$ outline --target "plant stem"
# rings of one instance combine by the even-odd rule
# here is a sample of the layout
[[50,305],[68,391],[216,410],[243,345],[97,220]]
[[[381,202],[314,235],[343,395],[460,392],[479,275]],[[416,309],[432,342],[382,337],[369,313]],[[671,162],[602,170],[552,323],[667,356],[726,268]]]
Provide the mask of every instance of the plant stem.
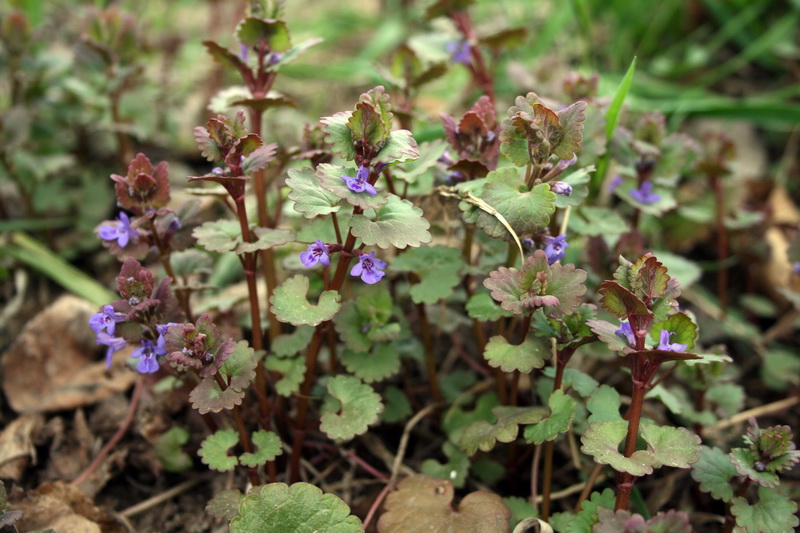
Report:
[[[246,428],[238,406],[234,405],[231,410],[243,450],[247,453],[252,453],[253,448],[249,433]],[[255,486],[261,485],[261,481],[256,469],[252,467],[248,467],[248,476],[251,483]],[[216,382],[223,392],[228,388],[228,385],[219,373],[215,373],[214,376]]]
[[[541,510],[542,520],[547,521],[550,515],[550,502],[552,479],[554,448],[554,440],[545,442],[544,453],[544,463],[542,493],[542,506]],[[554,380],[553,391],[561,390],[563,381],[563,376],[565,367],[573,352],[570,352],[567,357],[563,357],[561,352],[556,359],[556,372]]]
[[[736,524],[736,520],[731,511],[733,499],[726,505],[726,516],[723,533],[732,533],[733,530]],[[739,487],[735,497],[739,497],[744,498],[752,482],[751,478],[746,478]]]
[[[628,411],[628,428],[626,439],[624,454],[625,457],[631,457],[636,450],[636,446],[638,435],[638,430],[642,413],[643,402],[646,389],[645,382],[634,380],[630,407]],[[627,472],[623,472],[618,476],[617,483],[617,497],[615,506],[615,510],[627,510],[629,506],[631,491],[636,478]],[[637,357],[639,356],[633,355],[629,357]]]
[[[150,218],[149,221],[151,233],[155,245],[159,253],[159,259],[167,274],[172,280],[173,285],[177,284],[178,280],[171,265],[170,257],[171,253],[169,248],[165,246],[159,235],[153,218]],[[195,321],[189,302],[189,296],[184,287],[179,287],[175,286],[175,291],[179,304],[186,317],[187,321],[191,322]]]

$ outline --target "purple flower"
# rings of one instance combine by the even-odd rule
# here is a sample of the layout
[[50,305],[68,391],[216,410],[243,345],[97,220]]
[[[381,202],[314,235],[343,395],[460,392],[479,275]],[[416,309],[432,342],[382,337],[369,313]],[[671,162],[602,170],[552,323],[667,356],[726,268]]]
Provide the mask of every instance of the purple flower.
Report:
[[623,184],[624,180],[619,174],[615,174],[612,178],[608,183],[608,189],[609,193],[613,193],[619,186]]
[[800,274],[800,262],[794,262],[792,266],[792,272],[795,274]]
[[661,330],[660,335],[660,342],[657,348],[658,350],[669,351],[684,352],[687,348],[687,344],[674,343],[670,343],[670,337],[676,333],[666,330]]
[[368,254],[363,254],[358,257],[358,262],[351,270],[350,274],[353,276],[360,276],[363,281],[368,284],[376,284],[385,274],[382,270],[387,266],[386,262],[380,259],[375,258],[375,251]]
[[358,170],[356,177],[340,176],[347,184],[348,188],[353,192],[360,193],[365,191],[371,195],[376,195],[377,192],[373,185],[367,181],[370,173],[367,166],[361,165]]
[[325,266],[330,265],[330,260],[325,243],[318,239],[313,243],[309,245],[307,251],[300,253],[300,258],[303,265],[307,267],[312,267],[319,263]]
[[118,220],[120,224],[114,225],[101,225],[98,230],[98,234],[101,239],[108,241],[116,240],[118,245],[123,248],[132,240],[135,241],[138,237],[138,231],[130,226],[130,219],[126,213],[120,212]]
[[169,323],[158,325],[156,325],[156,329],[159,335],[156,344],[157,348],[163,349],[165,354],[166,352],[165,345],[166,341],[165,337],[167,333],[168,327],[180,325],[179,323],[175,323],[169,322]]
[[571,196],[573,190],[571,186],[563,181],[557,181],[551,184],[551,191],[557,194],[565,196]]
[[447,50],[451,55],[451,61],[455,63],[462,63],[466,65],[471,65],[471,47],[467,41],[452,41],[447,44]]
[[115,337],[103,331],[97,333],[96,343],[102,345],[109,347],[106,352],[106,369],[110,368],[113,356],[114,353],[122,349],[127,345],[127,341],[123,338],[119,337]]
[[272,52],[269,57],[267,64],[268,67],[271,67],[278,63],[283,58],[283,54],[276,52]]
[[240,47],[240,58],[246,63],[248,59],[248,46],[241,42]]
[[635,348],[636,344],[636,339],[629,322],[625,321],[620,323],[620,328],[615,331],[615,334],[620,335],[625,335],[627,339],[630,346]]
[[163,346],[159,346],[148,339],[143,339],[141,342],[141,347],[138,348],[130,355],[134,358],[139,359],[137,366],[137,371],[144,374],[149,373],[156,373],[159,369],[159,365],[157,357],[166,354],[166,351]]
[[549,262],[547,263],[552,264],[560,260],[564,257],[565,251],[568,246],[565,233],[554,238],[549,236],[544,238],[544,242],[545,246],[544,250]]
[[96,334],[104,331],[113,336],[116,323],[124,321],[125,315],[122,313],[115,312],[113,307],[111,304],[104,306],[102,311],[97,313],[93,314],[89,321],[90,326]]
[[652,182],[644,181],[638,189],[632,189],[629,193],[634,199],[643,204],[651,204],[661,200],[661,196],[652,192]]

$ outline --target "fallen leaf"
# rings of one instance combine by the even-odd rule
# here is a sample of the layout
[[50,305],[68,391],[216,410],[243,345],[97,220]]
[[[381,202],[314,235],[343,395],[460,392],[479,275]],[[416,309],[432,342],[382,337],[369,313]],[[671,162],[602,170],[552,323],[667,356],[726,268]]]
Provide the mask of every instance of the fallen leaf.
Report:
[[24,471],[30,463],[36,463],[36,452],[33,442],[36,438],[36,435],[43,426],[44,420],[41,415],[32,414],[20,417],[11,422],[0,434],[0,478],[20,481]]

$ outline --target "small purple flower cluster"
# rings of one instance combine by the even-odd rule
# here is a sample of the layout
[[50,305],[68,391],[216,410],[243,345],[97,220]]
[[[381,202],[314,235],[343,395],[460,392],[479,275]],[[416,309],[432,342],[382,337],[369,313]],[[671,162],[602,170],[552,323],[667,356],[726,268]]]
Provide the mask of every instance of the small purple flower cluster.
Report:
[[367,166],[362,165],[359,168],[355,177],[345,176],[340,176],[346,183],[348,188],[355,193],[361,193],[365,191],[371,195],[376,195],[377,192],[374,186],[368,182],[370,171]]
[[118,220],[118,224],[101,225],[98,229],[98,234],[100,238],[106,241],[117,241],[117,243],[122,249],[130,242],[135,242],[139,235],[138,231],[132,227],[129,216],[121,211]]
[[569,245],[566,239],[566,234],[561,234],[556,237],[546,236],[544,239],[545,248],[544,249],[549,264],[551,265],[560,260],[564,257],[566,249]]
[[[676,333],[666,330],[661,330],[659,339],[660,341],[656,349],[664,351],[684,352],[688,346],[687,344],[674,343],[670,343],[670,338]],[[625,336],[630,346],[634,348],[636,347],[636,339],[632,329],[628,320],[620,323],[620,328],[615,331],[615,334]]]
[[[354,265],[350,272],[353,277],[360,277],[366,284],[373,284],[378,282],[386,273],[382,271],[387,266],[386,262],[375,257],[374,251],[367,254],[358,251],[358,263]],[[310,268],[319,264],[326,266],[330,265],[330,258],[327,245],[319,239],[309,245],[306,251],[300,253],[300,260],[303,265]]]

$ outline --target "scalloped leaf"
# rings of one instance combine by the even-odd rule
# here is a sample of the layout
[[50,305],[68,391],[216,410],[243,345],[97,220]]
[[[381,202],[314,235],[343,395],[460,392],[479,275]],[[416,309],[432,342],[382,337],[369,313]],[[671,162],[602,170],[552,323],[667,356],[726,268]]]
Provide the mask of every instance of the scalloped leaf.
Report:
[[253,229],[256,239],[254,242],[241,242],[236,248],[235,252],[238,254],[252,253],[259,250],[265,250],[291,242],[296,239],[296,235],[292,230],[286,229],[278,229],[262,227],[257,227]]
[[243,390],[230,387],[223,391],[219,387],[213,377],[204,378],[189,394],[189,399],[194,409],[197,409],[200,414],[205,414],[209,412],[217,413],[223,410],[228,410],[241,403],[245,394]]
[[230,252],[236,249],[237,246],[242,243],[241,226],[237,220],[223,219],[207,222],[195,228],[192,232],[192,236],[196,239],[197,243],[208,251],[223,253]]
[[454,493],[452,482],[423,475],[415,475],[404,479],[398,485],[398,489],[387,496],[384,505],[385,512],[378,521],[377,528],[379,533],[405,533],[411,531],[434,531],[438,533],[490,532],[507,533],[509,529],[508,522],[511,512],[503,503],[499,495],[483,491],[472,492],[462,499],[457,510],[453,511],[452,504]]
[[400,355],[399,350],[396,344],[382,344],[377,346],[373,353],[361,352],[355,352],[346,348],[341,356],[341,362],[347,370],[366,383],[370,383],[383,380],[396,374],[400,369]]
[[373,164],[382,163],[389,165],[390,164],[408,162],[418,159],[420,155],[417,148],[417,144],[411,132],[407,130],[396,130],[390,132],[389,136],[384,143],[379,153],[372,161]]
[[586,118],[585,111],[588,104],[584,101],[578,101],[567,107],[556,112],[561,130],[557,134],[554,139],[552,153],[561,159],[570,160],[581,147],[583,124]]
[[348,349],[355,352],[368,352],[373,343],[367,334],[370,328],[369,318],[362,316],[355,302],[350,301],[344,303],[341,309],[336,315],[333,320],[337,332],[347,348]]
[[323,403],[320,429],[332,439],[348,440],[367,431],[369,425],[376,423],[383,408],[380,396],[367,384],[352,376],[339,375],[329,379],[327,385],[329,395]]
[[383,395],[385,403],[384,411],[381,414],[381,419],[383,422],[392,423],[398,422],[406,418],[412,413],[412,409],[410,401],[404,392],[397,387],[390,385],[384,390]]
[[598,521],[591,533],[618,533],[622,531],[626,533],[692,533],[692,528],[687,513],[675,510],[657,513],[654,517],[648,520],[638,514],[633,514],[626,510],[614,511],[610,509],[601,509],[598,515]]
[[250,467],[254,467],[265,464],[269,461],[274,460],[278,455],[282,454],[281,443],[279,436],[273,432],[264,430],[257,430],[251,437],[252,442],[258,449],[253,453],[243,453],[239,458],[239,462],[243,465]]
[[675,334],[670,337],[670,343],[687,344],[687,350],[693,349],[697,338],[697,326],[691,318],[686,314],[681,312],[670,316],[664,321],[651,326],[650,333],[651,340],[657,345],[659,344],[661,331],[664,330]]
[[699,436],[682,427],[659,426],[655,424],[647,424],[640,427],[641,437],[648,443],[649,449],[657,461],[656,467],[665,466],[671,466],[677,468],[690,468],[692,464],[698,461],[701,448],[700,444],[701,440]]
[[745,498],[737,497],[732,500],[731,512],[736,518],[736,524],[749,532],[768,533],[784,533],[793,531],[800,523],[800,519],[796,516],[798,504],[780,492],[762,487],[758,487],[758,495],[759,501],[755,504],[750,504]]
[[601,295],[601,305],[607,310],[621,320],[630,320],[633,322],[635,316],[639,320],[653,319],[653,314],[647,307],[643,301],[632,292],[615,281],[605,281],[599,285],[598,291]]
[[[232,67],[238,70],[246,80],[252,81],[252,74],[247,67],[243,60],[237,55],[213,41],[207,40],[202,42],[213,59],[222,65]],[[223,159],[221,158],[215,160],[220,161]]]
[[294,61],[298,57],[302,55],[305,51],[325,41],[321,38],[310,38],[294,46],[293,46],[280,57],[279,61],[267,67],[267,71],[274,71]]
[[577,402],[569,395],[560,389],[552,392],[548,400],[548,405],[550,412],[548,416],[536,424],[526,427],[523,435],[528,443],[532,442],[537,445],[541,444],[542,442],[554,440],[558,435],[567,431],[575,415],[577,407]]
[[658,461],[650,453],[644,450],[639,450],[635,452],[628,458],[618,451],[619,446],[627,434],[627,422],[601,422],[599,423],[592,423],[581,438],[582,445],[581,452],[594,457],[595,461],[601,464],[607,464],[619,472],[626,472],[637,477],[651,474],[654,466]]
[[360,519],[350,513],[350,509],[339,497],[325,492],[310,484],[301,482],[289,486],[283,483],[273,483],[255,487],[245,496],[239,506],[239,515],[230,522],[230,533],[251,533],[258,532],[281,533],[305,533],[317,531],[328,533],[361,533],[363,529]]
[[599,340],[605,343],[612,352],[617,352],[621,355],[625,355],[634,350],[629,346],[625,337],[616,333],[620,328],[619,324],[615,325],[602,320],[590,320],[586,323],[594,333],[597,334]]
[[727,502],[733,498],[734,492],[730,481],[737,476],[737,471],[731,462],[730,457],[720,449],[703,446],[700,452],[698,461],[692,465],[691,475],[693,479],[699,483],[699,489],[703,492],[710,493],[713,498]]
[[[243,173],[249,175],[266,167],[274,158],[277,147],[277,144],[274,143],[258,147],[248,154],[242,162],[241,168]],[[263,99],[271,101],[275,99]],[[244,102],[250,102],[248,99]]]
[[339,203],[340,197],[322,188],[316,175],[314,167],[303,167],[298,169],[289,169],[286,185],[291,189],[287,196],[294,202],[294,210],[303,214],[305,218],[314,218],[318,216],[338,212],[340,208]]
[[392,171],[392,177],[403,181],[410,184],[416,183],[420,177],[436,166],[440,157],[444,154],[447,148],[447,144],[445,140],[440,139],[419,144],[418,149],[420,156],[418,159],[393,168]]
[[448,459],[446,463],[442,463],[434,459],[427,459],[422,462],[420,469],[421,473],[437,478],[451,481],[456,488],[463,488],[465,484],[470,465],[469,457],[459,449],[456,445],[449,441],[445,441],[442,447],[442,451]]
[[330,146],[333,153],[348,161],[354,160],[356,155],[352,131],[348,127],[348,123],[353,113],[352,111],[343,111],[335,114],[329,117],[323,117],[320,121],[324,128],[322,128],[325,142]]
[[350,190],[341,176],[356,176],[357,170],[348,168],[341,166],[324,163],[317,166],[316,175],[319,181],[319,186],[328,191],[337,197],[345,200],[352,205],[364,209],[376,209],[386,204],[389,199],[389,194],[386,190],[377,189],[377,195],[372,195],[366,192],[357,193]]
[[464,265],[463,257],[458,249],[442,245],[424,246],[411,249],[400,255],[392,261],[391,270],[395,272],[414,272],[420,278],[420,282],[411,286],[410,294],[414,303],[434,304],[440,300],[448,298],[461,280],[460,271]]
[[511,345],[505,337],[498,335],[490,338],[484,349],[484,357],[492,368],[499,368],[504,372],[518,371],[524,374],[528,374],[535,368],[542,368],[547,360],[552,356],[552,347],[549,339],[528,335],[520,345]]
[[545,252],[539,249],[525,261],[522,270],[502,267],[492,272],[484,282],[484,286],[490,290],[492,298],[499,302],[503,309],[518,314],[522,314],[538,307],[545,307],[547,312],[557,316],[572,314],[581,304],[581,297],[587,290],[583,284],[588,274],[571,264],[563,265],[556,263],[549,266]]
[[304,357],[293,357],[281,358],[273,356],[268,356],[265,362],[265,366],[269,371],[282,373],[282,378],[275,382],[275,390],[282,396],[289,397],[298,392],[304,377],[306,367]]
[[256,376],[257,359],[255,355],[255,351],[248,345],[247,341],[242,340],[235,344],[233,351],[228,357],[219,370],[221,374],[229,377],[229,389],[241,391],[247,389]]
[[278,357],[286,357],[295,355],[306,348],[312,339],[315,329],[310,326],[298,326],[295,331],[289,334],[280,334],[273,342],[271,348],[271,352]]
[[598,492],[593,492],[588,500],[583,501],[580,509],[569,523],[564,529],[564,533],[593,533],[593,526],[598,523],[598,515],[603,509],[613,510],[615,503],[615,498],[614,491],[609,488],[605,488],[602,493]]
[[491,410],[497,420],[494,424],[481,420],[472,423],[463,430],[458,441],[460,448],[470,455],[474,455],[478,449],[485,451],[489,451],[493,449],[497,441],[507,443],[516,440],[519,433],[519,424],[531,424],[539,422],[548,414],[548,410],[542,407],[529,407],[499,406]]
[[236,430],[232,429],[220,429],[205,438],[198,452],[202,462],[214,470],[222,472],[232,470],[238,463],[237,457],[228,454],[232,448],[239,443],[239,436]]
[[265,43],[271,51],[284,52],[291,48],[291,42],[289,32],[285,22],[281,20],[256,18],[257,17],[247,17],[236,27],[236,34],[239,41],[246,46],[250,48],[255,47],[261,43]]
[[607,385],[601,385],[593,393],[587,402],[587,409],[591,413],[587,421],[591,423],[598,422],[622,422],[624,421],[620,413],[621,401],[620,395],[614,388]]
[[305,325],[315,326],[332,318],[341,307],[340,301],[341,297],[337,291],[324,291],[320,296],[318,305],[314,306],[308,302],[307,298],[309,286],[309,279],[301,274],[288,279],[274,290],[274,294],[270,297],[271,309],[279,321],[292,324],[296,326]]
[[243,496],[239,490],[233,489],[226,489],[216,493],[208,503],[205,508],[206,512],[218,518],[224,519],[229,521],[238,515],[238,508]]
[[474,294],[467,302],[466,309],[469,317],[476,320],[484,322],[492,322],[497,320],[502,317],[506,317],[513,316],[513,313],[504,309],[496,303],[488,293],[484,292]]
[[775,472],[765,471],[760,471],[755,467],[756,463],[762,461],[760,455],[746,448],[735,448],[730,451],[729,459],[735,469],[740,475],[750,479],[754,482],[763,487],[774,488],[778,486],[780,482],[778,476]]
[[[521,182],[518,169],[508,167],[491,172],[487,175],[480,198],[502,215],[518,236],[537,233],[547,226],[551,216],[555,211],[555,193],[551,192],[548,184],[538,184],[530,190]],[[509,238],[508,231],[504,225],[495,215],[479,209],[476,220],[476,225],[492,238]]]
[[180,473],[189,470],[193,465],[191,456],[180,448],[189,442],[190,435],[188,431],[182,427],[174,426],[158,437],[154,445],[154,450],[156,457],[165,469],[170,472]]
[[423,216],[423,211],[408,200],[404,200],[393,194],[389,194],[386,203],[377,209],[374,222],[364,215],[354,215],[350,220],[350,224],[353,235],[360,238],[365,245],[376,245],[380,248],[387,249],[391,246],[397,248],[418,247],[422,244],[431,242],[432,237],[429,231],[430,224]]

